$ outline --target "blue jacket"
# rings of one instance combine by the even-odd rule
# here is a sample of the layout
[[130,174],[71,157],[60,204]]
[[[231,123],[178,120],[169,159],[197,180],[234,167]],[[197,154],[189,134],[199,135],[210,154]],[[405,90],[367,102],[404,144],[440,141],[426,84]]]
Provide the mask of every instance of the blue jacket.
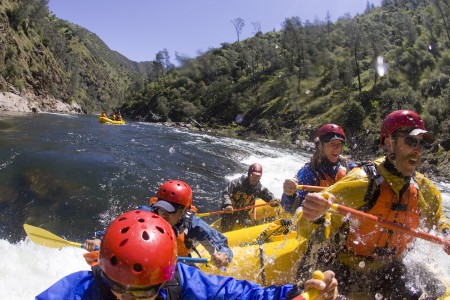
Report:
[[[312,169],[311,165],[307,163],[299,170],[295,177],[300,185],[308,185],[319,186],[320,184],[319,174]],[[297,190],[297,192],[292,195],[287,195],[283,193],[280,204],[286,211],[291,212],[295,211],[297,207],[301,206],[305,198],[309,191],[303,190]],[[334,164],[326,160],[320,167],[319,171],[327,175],[331,178],[335,178],[338,172],[341,165],[340,161]],[[347,173],[357,165],[352,162],[347,161]],[[293,207],[296,199],[298,204],[294,207]]]
[[[292,285],[262,287],[254,283],[243,280],[236,280],[230,277],[204,274],[203,272],[193,267],[178,263],[178,270],[180,277],[180,299],[243,299],[285,299],[287,293],[293,289]],[[101,298],[100,285],[94,277],[92,271],[79,271],[62,278],[34,299],[39,300],[102,300],[106,297]],[[163,299],[167,299],[167,291],[162,288],[160,295]]]
[[[191,222],[183,223],[186,227],[183,231],[185,232],[185,237],[188,241],[199,242],[211,255],[215,252],[222,252],[226,254],[230,263],[234,255],[228,245],[228,239],[221,233],[213,228],[201,218],[194,216]],[[153,211],[152,206],[148,205],[138,206],[138,209],[149,211]],[[95,232],[95,237],[101,239],[106,231],[104,230]]]

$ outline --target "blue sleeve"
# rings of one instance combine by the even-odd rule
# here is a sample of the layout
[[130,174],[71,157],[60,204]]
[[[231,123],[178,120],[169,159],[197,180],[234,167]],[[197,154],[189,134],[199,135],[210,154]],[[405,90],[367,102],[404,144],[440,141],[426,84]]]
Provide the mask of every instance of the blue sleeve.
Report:
[[347,163],[347,173],[351,170],[357,166],[354,162],[350,161],[348,162]]
[[[298,206],[301,206],[305,198],[309,191],[300,190],[296,190],[298,191],[293,195],[287,195],[283,193],[280,204],[287,212],[292,212],[293,206],[298,197]],[[317,179],[315,173],[312,169],[308,163],[298,171],[295,177],[300,185],[317,185]]]
[[246,280],[238,280],[228,277],[206,274],[195,268],[182,264],[178,264],[178,268],[181,280],[181,299],[196,299],[200,300],[205,299],[259,299],[263,300],[276,299],[285,299],[286,295],[293,287],[292,285],[276,286],[269,286],[264,288],[261,286]]
[[[316,175],[312,168],[311,168],[309,164],[307,164],[302,168],[298,171],[297,176],[296,175],[299,185],[318,185]],[[304,190],[298,190],[297,193],[299,197],[299,205],[300,205],[304,202],[305,197],[309,192]]]
[[83,299],[90,300],[99,299],[100,296],[97,292],[95,285],[95,281],[91,271],[79,271],[66,276],[61,279],[54,284],[46,290],[40,294],[36,296],[35,300],[58,300],[62,299],[67,300],[76,300]]
[[297,191],[295,194],[290,196],[283,193],[280,202],[280,204],[286,212],[291,212],[292,214],[292,207],[295,202],[295,200],[298,195]]
[[211,227],[210,225],[200,218],[195,215],[192,219],[191,225],[187,233],[187,238],[195,240],[201,243],[210,254],[214,253],[214,251],[226,253],[230,262],[231,262],[233,255],[232,251],[228,245],[228,239],[223,234],[216,230]]

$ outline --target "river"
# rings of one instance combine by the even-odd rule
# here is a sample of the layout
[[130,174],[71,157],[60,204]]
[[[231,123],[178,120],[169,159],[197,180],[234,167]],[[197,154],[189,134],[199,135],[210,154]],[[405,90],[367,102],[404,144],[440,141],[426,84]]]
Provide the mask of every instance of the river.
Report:
[[[159,185],[167,179],[180,179],[190,183],[194,193],[194,203],[200,212],[220,210],[220,192],[230,180],[244,173],[251,163],[260,162],[264,169],[262,181],[277,197],[281,196],[283,179],[292,177],[301,166],[309,160],[309,154],[275,147],[267,144],[220,137],[147,123],[129,122],[125,125],[113,125],[99,124],[96,116],[87,115],[0,113],[0,206],[2,213],[0,221],[0,299],[30,299],[63,276],[88,267],[81,255],[85,250],[71,247],[52,249],[36,245],[27,239],[23,227],[24,223],[41,227],[70,241],[81,242],[92,235],[94,231],[102,228],[120,213],[147,202],[150,196],[154,196]],[[419,241],[407,259],[424,261],[450,282],[450,258],[436,245]],[[443,193],[445,214],[450,218],[450,183],[435,182]]]

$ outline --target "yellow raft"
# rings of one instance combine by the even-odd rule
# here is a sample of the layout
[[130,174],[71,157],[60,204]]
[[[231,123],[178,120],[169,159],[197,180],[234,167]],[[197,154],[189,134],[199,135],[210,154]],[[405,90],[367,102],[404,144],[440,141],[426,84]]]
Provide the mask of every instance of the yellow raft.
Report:
[[[223,233],[228,239],[228,244],[233,252],[233,259],[226,269],[221,270],[210,264],[201,264],[197,266],[206,273],[233,277],[237,279],[249,280],[265,286],[275,284],[279,285],[293,282],[297,268],[295,264],[299,261],[306,249],[307,244],[307,240],[299,235],[295,229],[290,229],[280,223],[279,219],[272,222],[260,224],[250,227],[237,229]],[[282,208],[278,207],[262,206],[248,212],[256,224],[265,220],[271,220],[282,216]],[[202,257],[210,258],[210,253],[201,245],[195,246]],[[211,225],[220,231],[220,219]],[[263,200],[258,199],[255,204],[263,204]]]
[[[271,225],[278,225],[274,223],[270,224],[265,224],[223,233],[229,240],[229,245],[233,252],[233,260],[225,270],[221,270],[210,264],[203,264],[199,265],[200,269],[207,273],[233,277],[237,279],[243,279],[253,281],[262,285],[283,284],[293,282],[295,273],[297,269],[295,263],[299,261],[306,249],[307,241],[305,238],[301,237],[294,231],[290,231],[286,234],[275,234],[271,236],[264,242],[259,245],[257,237],[270,230]],[[202,257],[210,258],[209,253],[201,245],[197,245],[197,249]]]
[[[295,283],[296,272],[301,259],[306,250],[307,244],[307,239],[305,238],[312,229],[316,227],[310,223],[290,217],[297,227],[287,228],[278,219],[270,223],[266,223],[246,228],[242,228],[223,233],[228,239],[228,243],[233,253],[233,259],[226,269],[221,270],[217,268],[212,264],[199,264],[198,267],[206,273],[232,277],[236,279],[249,280],[265,286],[274,285],[290,284]],[[273,217],[284,218],[289,217],[278,208],[273,208],[269,206],[258,207],[256,213],[250,212],[256,222]],[[203,258],[210,258],[210,255],[202,245],[195,246]],[[447,280],[442,280],[446,287],[446,293],[438,299],[450,299],[450,287]],[[352,294],[352,299],[367,299],[367,295]],[[263,203],[262,200],[257,200],[257,204]],[[220,221],[214,223],[220,225]],[[197,256],[193,252],[192,256]],[[262,240],[261,244],[257,242]],[[220,226],[216,227],[220,230]]]
[[125,121],[123,119],[119,121],[112,120],[106,117],[99,117],[99,123],[104,123],[102,124],[107,123],[117,125],[121,125],[125,124]]

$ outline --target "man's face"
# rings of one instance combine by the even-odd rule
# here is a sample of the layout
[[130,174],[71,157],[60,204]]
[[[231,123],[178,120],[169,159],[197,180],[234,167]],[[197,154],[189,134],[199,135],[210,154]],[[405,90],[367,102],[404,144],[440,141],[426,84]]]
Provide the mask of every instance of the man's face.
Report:
[[158,207],[155,212],[157,214],[163,218],[172,226],[176,225],[183,215],[186,208],[182,207],[178,209],[174,212],[170,213],[165,210],[166,209],[160,208]]
[[397,169],[402,175],[407,176],[412,176],[414,172],[419,166],[422,153],[423,141],[423,135],[412,136],[402,135],[404,136],[391,137],[392,146],[389,152],[394,153],[396,158],[394,163]]
[[250,173],[249,177],[248,175],[250,185],[254,186],[257,185],[260,180],[262,175],[258,175],[254,173]]
[[323,144],[323,151],[327,158],[331,163],[335,163],[337,162],[342,151],[343,143],[341,140],[332,140],[332,141],[324,143]]

